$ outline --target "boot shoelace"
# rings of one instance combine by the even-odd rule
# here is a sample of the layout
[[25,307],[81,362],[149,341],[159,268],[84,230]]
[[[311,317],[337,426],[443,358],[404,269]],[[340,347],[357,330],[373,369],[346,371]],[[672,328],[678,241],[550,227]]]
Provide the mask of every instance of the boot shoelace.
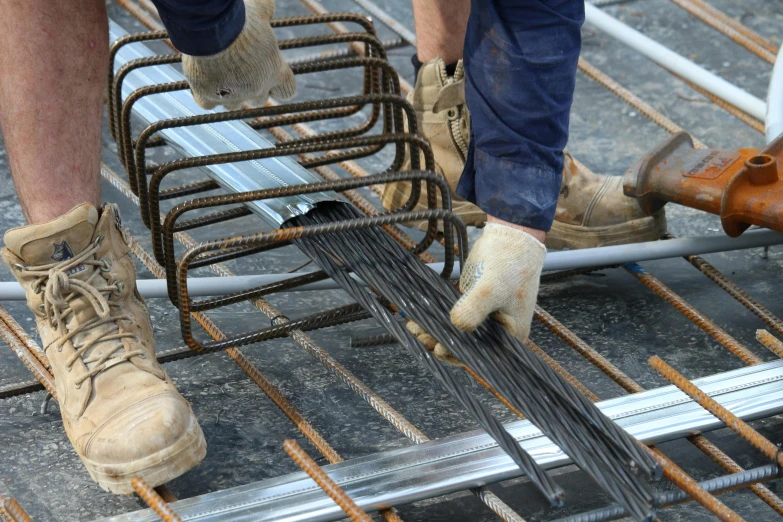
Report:
[[[128,314],[112,315],[112,307],[119,307],[103,294],[110,293],[120,294],[125,285],[121,280],[99,288],[94,285],[95,280],[101,277],[100,273],[108,271],[111,266],[108,259],[100,260],[93,258],[103,239],[103,235],[98,235],[91,245],[74,257],[63,262],[34,266],[21,267],[22,270],[38,278],[32,285],[33,290],[39,294],[44,286],[43,309],[53,328],[64,329],[67,333],[55,342],[56,350],[61,351],[64,344],[80,333],[89,331],[104,325],[113,325],[110,329],[84,341],[82,345],[73,344],[74,354],[66,360],[66,368],[70,372],[74,363],[99,342],[117,341],[114,345],[92,357],[82,360],[89,370],[75,381],[76,387],[80,387],[82,382],[115,365],[126,361],[135,356],[146,357],[142,350],[133,350],[114,356],[117,352],[125,349],[121,339],[132,338],[140,342],[137,336],[131,333],[119,332],[119,320],[133,320]],[[66,323],[69,316],[75,313],[71,304],[78,297],[83,297],[96,313],[95,317],[69,330]],[[92,272],[85,280],[77,279],[69,272],[80,264],[92,268]]]

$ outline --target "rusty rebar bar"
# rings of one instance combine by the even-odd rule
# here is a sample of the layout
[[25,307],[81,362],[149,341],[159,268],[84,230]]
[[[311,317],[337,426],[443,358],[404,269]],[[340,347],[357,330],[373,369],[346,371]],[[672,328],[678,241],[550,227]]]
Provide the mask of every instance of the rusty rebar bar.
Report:
[[[714,27],[744,46],[744,43],[734,38],[732,33],[736,33],[742,40],[754,44],[773,56],[777,54],[779,47],[774,43],[730,16],[712,6],[712,5],[703,0],[689,0],[688,2],[693,8],[702,11],[706,16],[703,18],[699,16],[705,23]],[[712,25],[712,20],[727,28],[727,32]],[[760,53],[756,53],[749,45],[746,48],[763,58]],[[708,21],[708,17],[712,19]]]
[[694,384],[657,356],[649,358],[649,364],[661,375],[717,418],[729,428],[778,465],[783,465],[783,454],[778,446],[774,444],[701,390]]
[[525,345],[551,367],[567,381],[580,391],[585,397],[594,402],[599,402],[599,397],[592,392],[570,373],[532,341],[529,338]]
[[692,82],[689,81],[673,73],[671,74],[676,77],[688,85],[692,89],[698,92],[709,99],[713,103],[739,120],[758,132],[764,135],[765,129],[764,123],[747,113],[732,105]]
[[318,485],[348,516],[353,522],[372,522],[371,517],[363,510],[330,478],[294,440],[289,439],[284,441],[284,449],[289,456],[309,477],[315,481]]
[[[564,326],[543,310],[537,307],[536,318],[580,353],[604,373],[614,380],[630,393],[637,393],[645,390],[641,386],[614,366],[599,353],[593,349]],[[740,467],[727,455],[701,435],[690,436],[687,440],[703,452],[725,470],[731,473],[744,470]],[[755,494],[763,501],[777,511],[783,503],[781,499],[764,486],[750,489]]]
[[735,42],[757,56],[771,64],[775,63],[776,51],[770,51],[758,43],[748,36],[747,32],[741,32],[734,26],[725,22],[728,17],[723,18],[715,15],[715,9],[710,6],[710,10],[706,10],[701,6],[708,5],[704,2],[689,0],[670,0],[674,3],[709,26],[729,37]]
[[2,501],[2,506],[9,518],[10,522],[33,522],[32,518],[29,515],[14,498],[7,498]]
[[780,335],[783,335],[783,321],[767,308],[750,295],[742,288],[732,281],[703,258],[695,255],[685,257],[691,264],[746,308],[763,321]]
[[16,322],[1,305],[0,307],[0,336],[19,358],[22,362],[31,372],[34,376],[46,389],[52,396],[56,398],[56,390],[53,377],[49,370],[42,364],[36,352],[39,350],[35,344],[31,345],[21,340],[16,334],[11,325],[16,325],[18,326]]
[[769,332],[762,329],[756,330],[756,339],[762,344],[776,355],[781,358],[783,358],[783,342],[778,339]]
[[[692,436],[687,439],[708,456],[723,469],[733,474],[745,472],[743,468],[705,437],[701,436]],[[783,501],[765,485],[756,483],[749,486],[748,487],[754,494],[779,514],[783,516]]]
[[535,319],[564,341],[603,373],[625,390],[630,393],[644,392],[643,388],[626,375],[598,352],[591,347],[537,304],[534,314]]
[[131,481],[131,485],[136,493],[147,505],[151,509],[165,522],[182,522],[182,520],[161,496],[140,477],[134,477]]
[[636,263],[629,263],[623,266],[628,272],[697,326],[711,336],[733,354],[749,365],[755,365],[764,361],[748,349],[682,298]]
[[694,479],[656,448],[652,451],[658,459],[663,469],[664,476],[678,487],[689,495],[697,502],[714,514],[724,522],[744,522],[744,519],[738,515],[713,495],[708,492],[697,483]]
[[[650,105],[583,58],[579,57],[578,67],[586,76],[605,88],[624,102],[652,121],[652,122],[672,134],[684,131],[685,130],[662,113]],[[706,145],[697,139],[692,137],[695,148],[707,148]]]

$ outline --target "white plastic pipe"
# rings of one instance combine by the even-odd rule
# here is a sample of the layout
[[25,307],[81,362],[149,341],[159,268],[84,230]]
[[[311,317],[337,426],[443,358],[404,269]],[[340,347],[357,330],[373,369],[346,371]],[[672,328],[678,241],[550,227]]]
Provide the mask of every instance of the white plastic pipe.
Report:
[[782,44],[774,65],[767,95],[767,108],[765,120],[765,132],[767,144],[783,133],[783,44]]
[[[544,271],[552,271],[603,266],[736,250],[783,244],[783,234],[766,229],[749,231],[736,239],[725,236],[714,236],[676,239],[606,247],[548,253],[544,265]],[[223,295],[281,281],[302,275],[303,274],[271,274],[246,276],[189,278],[188,285],[191,297],[198,297]],[[167,296],[166,280],[137,280],[138,290],[145,298],[162,298]],[[25,300],[24,290],[15,282],[0,282],[0,301]],[[325,280],[296,288],[291,291],[340,289],[339,285],[332,280]],[[443,263],[430,263],[429,267],[438,272],[443,271]],[[452,279],[459,278],[459,266],[451,274]]]
[[[767,111],[765,102],[733,84],[712,73],[602,11],[589,3],[585,3],[586,15],[586,21],[597,28],[644,55],[664,68],[695,84],[721,99],[763,122]],[[778,75],[783,76],[783,71]]]

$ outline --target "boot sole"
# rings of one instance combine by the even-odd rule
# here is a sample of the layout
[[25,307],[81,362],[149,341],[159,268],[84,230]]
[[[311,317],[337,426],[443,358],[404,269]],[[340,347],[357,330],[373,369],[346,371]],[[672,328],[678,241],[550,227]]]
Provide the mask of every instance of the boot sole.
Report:
[[130,482],[135,477],[143,478],[152,488],[163,484],[185,473],[200,463],[206,457],[206,442],[202,431],[195,416],[191,414],[191,423],[186,431],[179,439],[169,446],[149,456],[125,463],[107,465],[94,462],[80,455],[81,460],[92,478],[103,490],[115,494],[125,495],[135,493]]
[[665,213],[663,208],[651,216],[615,225],[599,227],[588,227],[573,225],[555,221],[551,229],[547,234],[546,247],[553,249],[578,249],[634,243],[657,240],[662,238],[667,231]]
[[[463,200],[458,201],[452,201],[452,209],[455,214],[460,217],[465,225],[481,228],[486,224],[487,216],[480,208],[473,204]],[[407,201],[411,193],[405,190],[400,190],[399,183],[391,190],[385,190],[382,199],[382,205],[387,211],[400,205]],[[419,221],[406,222],[405,225],[418,229],[422,231],[426,231],[428,226],[428,221],[423,220]],[[428,206],[421,204],[417,204],[413,210],[427,210]],[[442,232],[442,224],[439,223],[439,231]]]

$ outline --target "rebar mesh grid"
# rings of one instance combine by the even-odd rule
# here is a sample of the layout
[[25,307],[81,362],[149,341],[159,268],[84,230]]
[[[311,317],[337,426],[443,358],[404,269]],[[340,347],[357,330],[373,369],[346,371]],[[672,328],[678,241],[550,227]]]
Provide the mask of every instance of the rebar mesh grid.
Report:
[[[45,370],[46,362],[41,360],[42,354],[41,350],[36,348],[33,344],[29,344],[33,341],[23,335],[22,331],[9,315],[9,318],[4,317],[0,317],[3,321],[5,328],[3,328],[4,338],[8,343],[16,345],[19,349],[17,353],[22,354],[19,356],[27,359],[29,367],[38,369],[33,371],[39,381],[42,382],[45,386],[48,381],[51,386],[51,380],[50,375],[47,381],[46,373],[41,369]],[[743,471],[738,475],[726,477],[722,483],[719,479],[715,479],[715,484],[702,484],[702,488],[706,491],[720,491],[736,487],[741,484],[750,484],[756,482],[756,478],[759,482],[768,479],[764,477],[773,478],[778,475],[772,473],[774,472],[768,467],[764,470],[760,469],[758,470],[751,470],[742,475]],[[741,294],[735,290],[739,288],[735,285],[722,274],[712,267],[715,272],[710,272],[714,275],[717,274],[716,278],[710,277],[724,289],[746,306],[750,308],[750,307],[747,303],[753,302],[751,301],[741,299]],[[121,3],[128,7],[143,20],[147,21],[148,25],[153,25],[159,22],[155,21],[154,13],[149,13],[149,2],[140,2],[141,6],[125,0]],[[207,189],[208,185],[197,186],[190,189],[186,188],[179,189],[179,191],[173,190],[167,194],[173,197],[184,196]],[[558,335],[562,337],[568,342],[573,342],[576,337],[561,324],[558,331],[556,327],[553,331]],[[11,393],[34,389],[34,386],[30,383],[22,383],[18,386],[14,387],[10,387],[8,391],[4,392],[10,395]],[[185,235],[177,232],[188,230],[187,226],[196,225],[192,223],[185,225],[181,224],[182,228],[172,234],[180,237],[177,239],[183,240],[187,243],[189,238]],[[323,8],[314,0],[305,0],[304,2],[309,8],[323,13]],[[646,115],[651,114],[665,124],[668,120],[659,113],[656,116],[654,109],[651,111],[641,112]],[[146,261],[152,266],[153,260],[137,246],[137,254],[141,256],[143,261],[146,256]],[[767,321],[770,325],[779,323],[780,320],[767,310],[766,311],[769,321]],[[715,455],[715,453],[720,451],[703,443],[703,450],[709,454]],[[227,273],[225,267],[220,265],[214,265],[209,267],[219,273]],[[512,519],[521,520],[521,517],[512,512],[510,513],[506,512],[506,516],[505,519]],[[278,313],[272,316],[274,321],[282,322],[288,320]],[[610,374],[620,372],[615,367],[607,366],[605,370],[601,369]],[[264,311],[264,307],[270,305],[257,298],[256,303],[260,302],[261,303],[255,305]],[[291,335],[297,331],[293,331],[284,329],[277,332],[281,335]],[[340,28],[345,26],[330,21],[331,26],[337,29],[335,32],[341,32]],[[584,353],[589,353],[589,346],[579,340]],[[676,500],[668,500],[661,499],[661,502],[667,503],[682,500],[680,497],[674,497]],[[703,11],[708,12],[703,1],[697,4]],[[665,291],[669,289],[664,289],[660,295],[665,298],[671,294]],[[295,129],[298,133],[302,129],[308,128],[297,124],[298,130],[296,126]],[[201,314],[202,320],[208,324],[209,324],[208,319],[204,314]],[[285,132],[283,129],[276,129],[278,136]],[[248,296],[244,298],[247,298],[259,297],[263,295],[263,291],[257,296]],[[629,391],[637,391],[641,389],[641,386],[636,389],[625,388]],[[206,218],[205,221],[211,219],[220,219],[223,217],[221,216],[213,218]],[[750,357],[744,360],[751,363],[754,361]],[[158,219],[151,219],[151,223],[158,223]],[[195,244],[191,238],[190,243],[190,247],[195,246]],[[614,92],[621,92],[621,88],[616,90],[609,87]],[[725,282],[728,282],[728,285],[718,283],[718,280]],[[111,176],[110,172],[104,172],[104,176]],[[696,267],[709,276],[704,270],[698,266]],[[358,171],[359,174],[367,174],[358,169]],[[422,436],[419,441],[419,442],[427,439]],[[598,79],[599,83],[606,85],[607,84]],[[643,102],[639,101],[632,103],[628,102],[635,107],[634,103]],[[239,216],[227,216],[227,219]],[[402,88],[403,92],[405,91],[405,87],[403,83]],[[317,165],[317,160],[310,163]],[[306,155],[310,152],[308,151],[301,153]],[[589,520],[602,520],[601,518],[591,519]],[[539,311],[538,317],[541,318],[541,311]],[[735,25],[732,30],[738,30]],[[778,498],[773,495],[772,496],[779,502]],[[359,167],[354,164],[351,168]],[[412,241],[407,245],[409,246],[414,243]],[[324,169],[324,167],[320,165],[319,169]],[[621,381],[626,383],[627,386],[629,381]],[[755,37],[751,36],[747,38],[753,39]],[[155,214],[149,213],[154,218]],[[599,74],[603,74],[599,71],[595,70]],[[733,473],[737,473],[737,471],[729,471]],[[734,291],[728,290],[733,287]],[[352,50],[356,53],[356,48]],[[416,437],[411,437],[415,441]],[[362,51],[361,46],[358,50]],[[142,151],[145,147],[141,147]],[[119,179],[118,183],[122,183]],[[433,193],[431,189],[429,193]],[[303,325],[299,325],[300,329]],[[513,518],[515,514],[517,518]],[[658,121],[655,122],[661,125]],[[344,159],[342,156],[340,159]],[[750,34],[753,35],[752,31]],[[762,306],[762,311],[764,310]]]

